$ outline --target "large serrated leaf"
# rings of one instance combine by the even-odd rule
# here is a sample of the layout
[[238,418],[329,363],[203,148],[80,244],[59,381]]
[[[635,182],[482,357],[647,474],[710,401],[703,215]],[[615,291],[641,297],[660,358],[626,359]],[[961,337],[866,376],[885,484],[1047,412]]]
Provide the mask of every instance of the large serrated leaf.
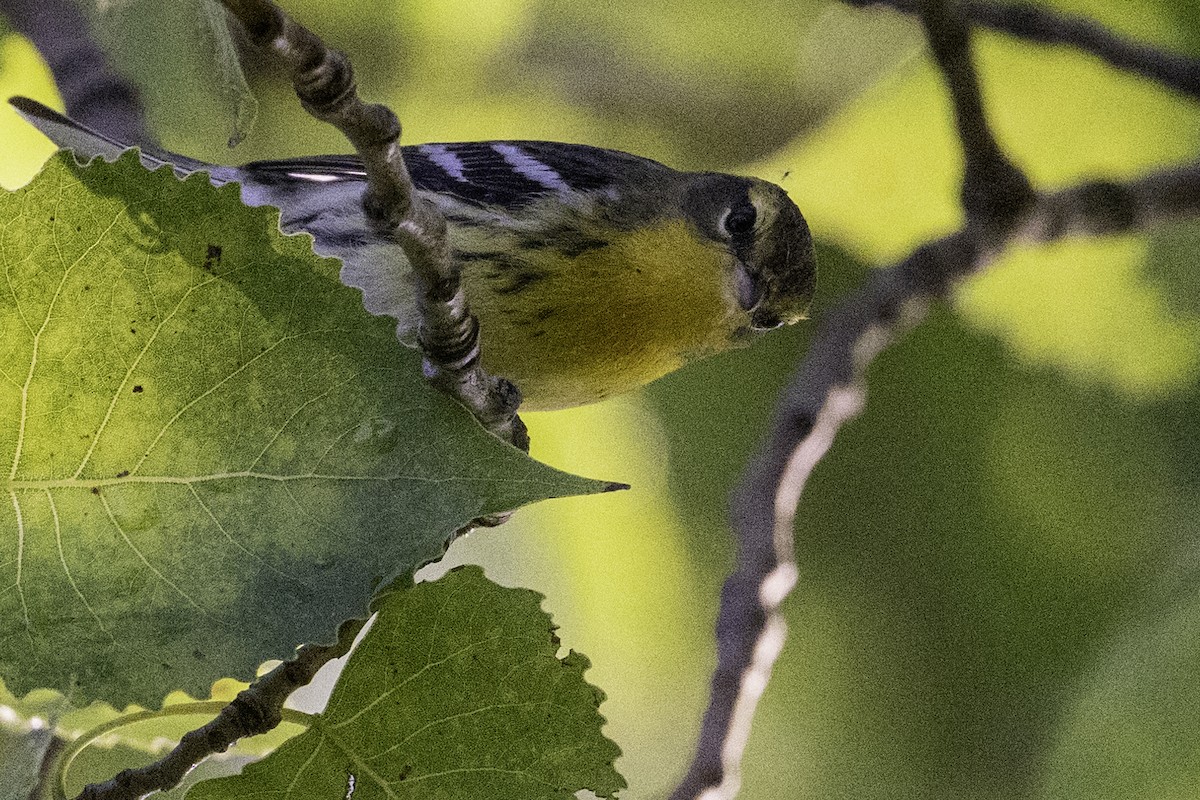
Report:
[[603,485],[552,471],[488,435],[460,407],[424,385],[416,355],[395,343],[390,320],[368,316],[358,293],[337,283],[337,262],[314,257],[307,237],[282,237],[274,211],[242,207],[235,186],[215,190],[200,174],[182,182],[169,171],[147,172],[131,156],[83,167],[60,155],[28,187],[0,196],[0,485],[0,678],[18,695],[35,686],[64,690],[73,701],[155,704],[172,688],[198,695],[218,676],[249,677],[264,659],[284,657],[300,642],[330,639],[339,620],[364,613],[374,588],[438,556],[455,529],[475,517],[552,496],[600,490]]
[[438,581],[393,593],[384,601],[374,625],[350,659],[326,709],[310,730],[289,741],[261,762],[247,766],[242,775],[203,782],[189,792],[187,800],[228,800],[254,796],[304,800],[333,797],[376,798],[488,798],[492,800],[569,800],[582,788],[610,798],[625,784],[612,767],[619,748],[600,733],[603,719],[596,709],[604,695],[582,679],[589,661],[573,651],[561,660],[555,655],[560,646],[536,592],[503,588],[487,580],[476,566],[455,569]]

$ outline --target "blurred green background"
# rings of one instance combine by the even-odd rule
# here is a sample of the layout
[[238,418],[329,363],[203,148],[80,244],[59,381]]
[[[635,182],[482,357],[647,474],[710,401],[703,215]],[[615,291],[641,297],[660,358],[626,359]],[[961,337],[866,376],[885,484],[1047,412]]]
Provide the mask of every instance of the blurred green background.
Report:
[[[1022,250],[973,280],[871,369],[867,411],[844,430],[803,497],[797,533],[801,583],[784,607],[792,633],[762,703],[746,759],[743,798],[1188,798],[1200,791],[1200,565],[1197,531],[1200,413],[1200,226],[1182,223],[1145,235]],[[811,221],[822,269],[816,316],[868,270],[957,225],[956,184],[960,166],[947,102],[911,19],[816,1],[428,0],[394,2],[286,0],[288,10],[353,57],[362,93],[398,110],[409,142],[494,138],[554,138],[634,151],[682,168],[748,172],[784,185]],[[565,643],[592,658],[591,680],[607,691],[608,734],[622,746],[627,800],[662,796],[683,771],[705,701],[718,590],[735,550],[725,523],[727,498],[810,334],[811,322],[664,379],[640,393],[576,411],[528,415],[537,457],[569,471],[633,483],[632,492],[542,504],[455,544],[447,560],[481,562],[494,579],[543,591]],[[1113,73],[1089,57],[983,34],[977,48],[987,104],[1003,144],[1043,188],[1097,175],[1126,177],[1196,157],[1200,112],[1143,80]],[[230,152],[235,102],[218,90],[191,3],[122,0],[100,16],[118,62],[138,82],[164,145],[192,156],[227,162],[348,149],[335,133],[306,118],[277,75],[252,64],[250,79],[260,103],[254,132]],[[1200,19],[1193,0],[1060,0],[1055,7],[1092,16],[1131,37],[1200,55]],[[0,114],[0,184],[14,188],[30,176],[52,149],[5,108]],[[55,92],[30,45],[11,33],[0,40],[0,91],[56,102]]]

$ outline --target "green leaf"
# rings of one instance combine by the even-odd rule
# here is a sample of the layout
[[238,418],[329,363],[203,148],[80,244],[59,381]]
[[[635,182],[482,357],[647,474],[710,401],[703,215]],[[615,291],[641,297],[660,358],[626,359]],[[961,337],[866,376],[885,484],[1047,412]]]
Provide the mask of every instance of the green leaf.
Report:
[[540,610],[541,596],[531,591],[503,588],[487,580],[476,566],[455,569],[440,580],[393,593],[384,601],[375,623],[349,661],[325,711],[310,730],[288,742],[261,762],[247,766],[241,776],[200,783],[188,795],[188,800],[220,800],[249,797],[326,798],[488,798],[492,800],[570,800],[579,789],[590,789],[602,797],[612,797],[625,783],[611,766],[620,750],[599,732],[604,720],[596,710],[604,694],[582,680],[589,661],[573,651],[560,660],[556,655],[560,645],[548,615]]
[[172,688],[202,697],[218,676],[249,678],[261,661],[288,656],[299,642],[330,640],[340,620],[365,613],[372,591],[440,555],[455,530],[471,519],[547,497],[602,490],[605,486],[543,467],[485,432],[461,407],[425,386],[417,355],[397,345],[390,320],[367,315],[358,293],[337,283],[337,262],[313,256],[309,238],[280,236],[275,211],[242,207],[235,186],[214,189],[200,174],[181,182],[170,171],[146,172],[131,153],[114,164],[79,165],[60,155],[25,189],[0,195],[0,422],[0,637],[0,676],[17,696],[36,686],[59,689],[77,706],[93,699],[153,706]]

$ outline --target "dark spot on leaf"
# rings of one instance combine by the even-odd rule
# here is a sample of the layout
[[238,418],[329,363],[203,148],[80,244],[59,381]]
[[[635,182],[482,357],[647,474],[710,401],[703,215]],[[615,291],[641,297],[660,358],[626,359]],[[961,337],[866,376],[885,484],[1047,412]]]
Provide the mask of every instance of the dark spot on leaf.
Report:
[[220,245],[208,244],[205,259],[203,264],[203,268],[208,271],[213,271],[216,267],[220,265],[222,257],[222,249]]
[[539,329],[531,334],[529,338],[537,338],[541,336],[545,335],[546,331],[543,329]]
[[52,216],[48,218],[50,222],[54,222],[56,217]]
[[121,478],[126,477],[130,474],[129,470],[124,470],[116,474],[116,478]]
[[90,491],[94,495],[100,496],[101,491],[99,487],[92,487]]
[[398,773],[397,778],[398,781],[404,781],[411,773],[414,767],[410,764],[405,764]]
[[130,330],[131,334],[136,334],[137,332],[136,328],[131,328]]
[[77,232],[81,232],[81,228],[80,226],[76,226],[76,230]]
[[142,393],[144,390],[142,386],[140,385],[136,385],[132,387],[132,392],[135,393]]
[[533,316],[533,320],[537,322],[542,322],[554,315],[555,311],[551,308],[544,308],[537,311]]
[[86,291],[90,291],[92,287],[89,285],[84,285],[83,290]]
[[195,649],[192,654],[195,659],[200,660],[205,660],[205,655],[201,650]]

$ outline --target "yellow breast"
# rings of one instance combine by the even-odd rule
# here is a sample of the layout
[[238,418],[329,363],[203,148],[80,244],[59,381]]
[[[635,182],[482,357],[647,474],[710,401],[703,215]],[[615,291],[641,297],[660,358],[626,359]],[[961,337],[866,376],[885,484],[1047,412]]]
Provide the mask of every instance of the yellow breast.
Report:
[[731,256],[717,244],[696,238],[683,220],[671,220],[604,239],[587,239],[586,246],[569,248],[553,246],[519,249],[521,258],[488,259],[477,256],[464,262],[464,283],[471,308],[479,318],[484,366],[492,373],[509,378],[523,391],[526,410],[548,410],[583,404],[638,387],[676,369],[691,359],[729,348],[733,331],[746,321],[731,294]]

